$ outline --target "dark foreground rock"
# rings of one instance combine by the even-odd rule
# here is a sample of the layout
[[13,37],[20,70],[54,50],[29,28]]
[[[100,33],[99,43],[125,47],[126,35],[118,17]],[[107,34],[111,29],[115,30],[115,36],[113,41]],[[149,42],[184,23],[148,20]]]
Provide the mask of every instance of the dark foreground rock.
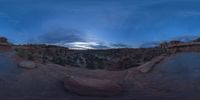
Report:
[[[4,52],[0,53],[0,91],[0,100],[199,100],[200,98],[200,84],[200,66],[200,53],[182,53],[175,55],[170,56],[165,59],[155,66],[150,72],[146,73],[141,73],[137,68],[133,68],[123,71],[118,72],[118,71],[91,70],[84,69],[67,66],[61,66],[53,64],[41,64],[37,63],[37,68],[33,70],[23,70],[17,67],[17,63],[13,62],[11,58],[14,53]],[[111,80],[108,84],[113,84],[112,82],[119,84],[116,81],[124,79],[123,87],[124,91],[121,94],[113,96],[86,96],[76,95],[66,90],[63,85],[63,80],[67,75],[76,76],[75,79],[80,78],[81,81],[74,81],[74,77],[72,81],[76,83],[77,89],[85,89],[83,83],[87,83],[88,79],[93,83],[93,79],[102,80],[100,79]],[[92,84],[92,86],[101,86],[107,82],[100,83],[99,81],[95,81],[95,84]],[[114,89],[112,88],[108,91],[104,93],[111,93],[116,90],[115,87],[119,87],[114,85]],[[128,71],[131,73],[124,74]],[[124,76],[128,76],[125,80]],[[91,88],[85,88],[90,90]],[[91,83],[89,86],[91,87]]]
[[72,92],[76,93],[80,95],[93,96],[111,96],[116,95],[122,92],[123,88],[122,87],[119,83],[109,80],[103,79],[98,79],[82,77],[68,76],[64,79],[64,85],[66,89]]

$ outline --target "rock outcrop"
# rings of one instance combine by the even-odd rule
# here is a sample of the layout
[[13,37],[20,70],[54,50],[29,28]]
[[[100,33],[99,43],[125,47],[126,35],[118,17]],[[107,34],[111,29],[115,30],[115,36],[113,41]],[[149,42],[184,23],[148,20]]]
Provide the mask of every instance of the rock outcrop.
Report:
[[3,43],[7,43],[7,38],[4,37],[0,37],[0,42]]
[[[144,97],[141,97],[146,95],[146,94],[154,96],[159,96],[164,98],[160,100],[195,100],[200,98],[199,92],[200,92],[199,84],[200,74],[200,66],[199,68],[200,62],[200,53],[193,53],[189,52],[191,53],[180,53],[170,56],[164,60],[154,67],[155,68],[148,73],[140,73],[136,71],[131,73],[131,75],[129,75],[129,82],[133,82],[133,84],[132,84],[134,87],[132,91],[136,91],[138,90],[146,92],[137,100],[143,100],[142,98]],[[155,100],[156,98],[152,99],[148,98],[147,100],[149,99],[151,100]]]
[[0,37],[0,51],[7,51],[11,50],[11,45],[8,41],[7,38],[3,37]]
[[164,55],[159,56],[148,62],[136,68],[140,69],[138,70],[144,73],[146,73],[153,69],[154,66],[162,61],[166,56],[167,55],[162,54]]
[[85,77],[79,77],[71,76],[67,76],[64,80],[64,85],[66,89],[72,92],[76,93],[80,95],[93,96],[111,96],[116,95],[122,92],[123,88],[122,87],[119,83],[109,80],[103,79],[97,79]]
[[8,45],[9,44],[7,38],[3,37],[0,37],[0,46]]

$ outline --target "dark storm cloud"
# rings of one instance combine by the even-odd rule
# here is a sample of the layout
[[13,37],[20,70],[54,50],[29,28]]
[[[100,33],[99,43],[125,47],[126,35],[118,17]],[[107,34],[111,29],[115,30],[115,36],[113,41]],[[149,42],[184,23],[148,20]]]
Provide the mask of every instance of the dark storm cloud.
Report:
[[39,42],[48,43],[61,43],[61,42],[65,43],[78,42],[82,42],[86,40],[84,39],[85,35],[84,32],[81,31],[76,29],[66,29],[58,28],[60,29],[56,29],[50,30],[40,36],[39,37]]

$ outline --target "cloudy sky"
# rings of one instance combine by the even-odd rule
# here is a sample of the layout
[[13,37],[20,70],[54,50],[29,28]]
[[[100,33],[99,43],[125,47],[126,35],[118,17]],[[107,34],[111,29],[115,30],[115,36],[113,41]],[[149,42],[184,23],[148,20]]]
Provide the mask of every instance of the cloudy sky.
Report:
[[96,48],[119,47],[140,47],[141,45],[146,44],[180,38],[188,38],[193,37],[200,36],[200,0],[0,0],[0,36],[4,36],[8,37],[11,42],[16,43],[45,43],[61,45],[67,46],[73,48]]

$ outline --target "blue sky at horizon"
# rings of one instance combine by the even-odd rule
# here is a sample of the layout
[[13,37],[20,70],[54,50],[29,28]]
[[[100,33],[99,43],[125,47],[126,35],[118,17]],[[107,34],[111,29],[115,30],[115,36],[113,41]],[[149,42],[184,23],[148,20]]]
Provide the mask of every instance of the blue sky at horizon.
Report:
[[9,38],[11,42],[18,43],[46,43],[62,45],[74,47],[98,48],[111,47],[138,47],[143,44],[148,43],[170,40],[176,38],[185,38],[196,37],[200,36],[200,6],[199,8],[200,2],[199,0],[0,0],[0,36],[5,36]]

